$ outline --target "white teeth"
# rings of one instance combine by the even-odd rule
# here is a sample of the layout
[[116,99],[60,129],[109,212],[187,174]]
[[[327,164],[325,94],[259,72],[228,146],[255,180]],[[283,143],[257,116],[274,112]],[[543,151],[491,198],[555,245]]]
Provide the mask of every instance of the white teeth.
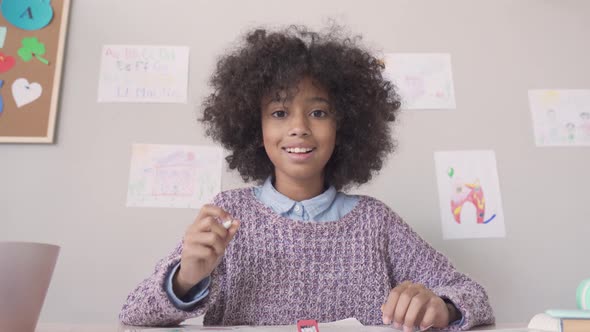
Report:
[[310,148],[286,148],[286,151],[290,153],[307,153],[312,151],[314,149]]

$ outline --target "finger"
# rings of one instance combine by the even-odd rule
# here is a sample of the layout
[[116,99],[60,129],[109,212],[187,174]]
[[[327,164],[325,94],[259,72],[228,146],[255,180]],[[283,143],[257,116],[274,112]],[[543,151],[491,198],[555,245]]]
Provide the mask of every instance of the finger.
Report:
[[205,245],[197,244],[196,244],[194,248],[195,249],[186,255],[192,259],[202,260],[206,261],[208,260],[212,260],[216,257],[215,254],[215,250],[211,247]]
[[420,292],[412,298],[407,310],[404,320],[404,330],[409,329],[413,330],[415,326],[419,326],[423,315],[425,311],[430,298],[429,294],[424,292]]
[[199,237],[195,238],[195,244],[207,246],[213,248],[217,256],[222,256],[225,251],[225,239],[220,237],[219,235],[213,232],[208,232],[204,233],[201,233]]
[[198,233],[213,232],[223,239],[225,239],[228,233],[226,229],[221,225],[219,223],[215,218],[211,216],[207,216],[196,223],[195,227],[195,231]]
[[207,204],[202,206],[197,217],[197,220],[201,219],[207,216],[211,216],[217,218],[221,221],[230,220],[234,218],[227,212],[221,208],[213,205]]
[[397,302],[394,312],[393,319],[396,324],[396,328],[404,323],[407,310],[412,299],[417,293],[418,295],[419,289],[413,284],[407,287],[406,287],[403,293],[401,293]]
[[436,308],[433,306],[427,306],[420,324],[420,330],[426,330],[431,327],[434,326],[434,322],[437,314]]
[[183,252],[186,256],[198,250],[199,246],[206,246],[210,248],[215,251],[216,255],[219,255],[223,254],[225,247],[225,240],[217,234],[213,232],[201,232],[194,231],[186,233],[183,241]]
[[381,308],[383,316],[383,324],[392,324],[393,316],[400,294],[412,283],[408,281],[405,281],[400,284],[391,290],[385,303]]
[[232,239],[233,239],[237,232],[240,226],[240,224],[239,220],[235,219],[234,219],[230,227],[227,231],[228,232],[228,236],[226,238],[226,247]]
[[[216,211],[220,213],[210,214],[209,215],[207,211],[205,211],[204,215],[199,215],[198,219],[194,222],[197,224],[203,221],[203,220],[210,219],[214,221],[225,229],[229,229],[231,226],[233,221],[233,217],[227,213],[222,210],[220,210],[224,212]],[[217,207],[213,207],[214,210]]]

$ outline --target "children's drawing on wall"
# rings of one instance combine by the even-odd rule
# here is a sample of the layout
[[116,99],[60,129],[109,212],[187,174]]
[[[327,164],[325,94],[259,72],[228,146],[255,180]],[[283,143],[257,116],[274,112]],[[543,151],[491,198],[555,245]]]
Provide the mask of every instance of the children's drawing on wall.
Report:
[[134,144],[132,148],[132,153],[127,198],[127,206],[134,207],[162,207],[185,208],[198,208],[204,204],[208,204],[214,196],[221,188],[221,178],[222,156],[221,149],[213,147],[195,146]]
[[189,47],[116,45],[104,45],[102,51],[102,57],[98,96],[98,102],[174,103],[187,103],[187,94],[189,59]]
[[443,235],[444,239],[499,237],[505,237],[505,228],[498,177],[497,173],[495,153],[491,151],[442,151],[435,153],[435,161]]
[[425,53],[426,54],[395,53],[387,54],[384,61],[385,65],[385,76],[397,86],[402,97],[402,109],[453,109],[456,107],[451,67],[451,58],[449,54]]
[[590,146],[590,90],[530,90],[528,94],[530,107],[532,114],[535,136],[535,141],[537,146]]

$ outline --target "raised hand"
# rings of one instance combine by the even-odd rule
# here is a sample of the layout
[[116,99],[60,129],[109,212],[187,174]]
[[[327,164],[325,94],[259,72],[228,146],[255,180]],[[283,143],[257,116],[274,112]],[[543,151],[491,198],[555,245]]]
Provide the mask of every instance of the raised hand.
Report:
[[195,285],[210,275],[219,264],[226,248],[237,232],[239,227],[239,221],[233,219],[231,215],[219,207],[211,205],[204,205],[200,210],[198,215],[194,223],[190,225],[185,234],[183,241],[183,245],[179,270],[173,278],[173,286],[174,292],[177,296],[181,297],[185,294]]

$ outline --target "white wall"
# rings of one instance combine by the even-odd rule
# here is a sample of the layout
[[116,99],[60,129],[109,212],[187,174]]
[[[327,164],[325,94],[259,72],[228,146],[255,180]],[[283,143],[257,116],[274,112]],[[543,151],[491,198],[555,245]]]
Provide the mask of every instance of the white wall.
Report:
[[[590,148],[536,148],[534,144],[527,88],[590,88],[590,73],[588,40],[590,1],[469,1],[382,1],[304,0],[295,1],[81,0],[72,3],[56,145],[0,145],[0,240],[21,240],[50,242],[63,246],[41,318],[45,322],[114,322],[127,293],[151,271],[156,261],[172,249],[196,214],[188,209],[125,208],[131,143],[188,144],[211,144],[196,121],[200,99],[209,92],[206,82],[218,55],[231,45],[247,28],[265,24],[302,23],[318,29],[331,17],[364,35],[367,44],[381,52],[449,52],[452,56],[457,109],[449,112],[425,111],[404,113],[395,130],[400,146],[375,181],[358,190],[380,198],[401,214],[422,236],[487,288],[499,322],[526,322],[535,313],[551,307],[574,307],[576,283],[590,276],[589,252],[590,216]],[[492,149],[496,152],[507,230],[507,238],[442,241],[433,157],[434,150]],[[100,104],[96,102],[100,51],[103,44],[161,44],[190,46],[190,104]],[[223,189],[245,185],[235,173],[224,173]]]

